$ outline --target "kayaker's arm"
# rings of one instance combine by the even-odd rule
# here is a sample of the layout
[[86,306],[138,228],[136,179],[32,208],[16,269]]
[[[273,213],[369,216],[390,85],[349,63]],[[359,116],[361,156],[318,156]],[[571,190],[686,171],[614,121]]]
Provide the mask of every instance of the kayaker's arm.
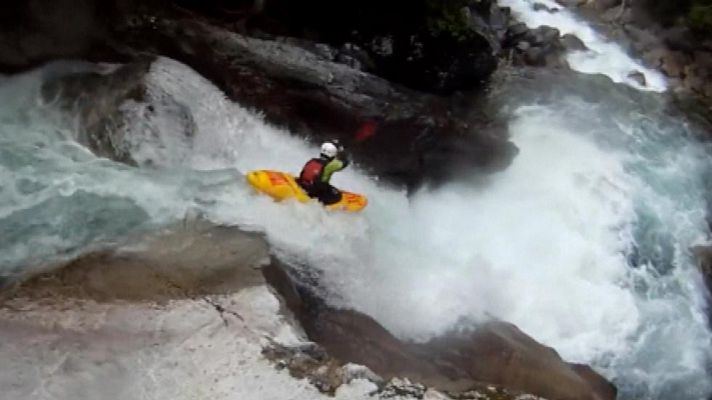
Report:
[[337,158],[335,158],[327,163],[324,167],[321,181],[325,183],[329,182],[333,173],[341,170],[345,168],[347,164],[343,161]]
[[342,150],[339,155],[338,158],[342,163],[343,165],[341,169],[343,169],[349,166],[351,162],[350,157]]

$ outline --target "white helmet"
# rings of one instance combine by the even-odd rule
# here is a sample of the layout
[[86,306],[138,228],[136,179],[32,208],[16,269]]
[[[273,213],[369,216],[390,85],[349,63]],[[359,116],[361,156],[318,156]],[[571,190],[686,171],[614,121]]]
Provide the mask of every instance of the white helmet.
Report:
[[326,157],[329,158],[335,158],[338,153],[338,149],[336,145],[334,143],[330,142],[326,142],[321,145],[321,155]]

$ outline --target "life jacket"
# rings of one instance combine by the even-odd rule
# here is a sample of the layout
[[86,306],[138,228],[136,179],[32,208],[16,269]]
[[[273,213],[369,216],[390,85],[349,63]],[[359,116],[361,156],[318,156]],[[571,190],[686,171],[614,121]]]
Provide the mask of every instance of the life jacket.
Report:
[[300,174],[299,179],[299,184],[306,186],[310,186],[314,184],[319,181],[323,171],[324,167],[327,162],[328,161],[320,158],[313,158],[305,164]]

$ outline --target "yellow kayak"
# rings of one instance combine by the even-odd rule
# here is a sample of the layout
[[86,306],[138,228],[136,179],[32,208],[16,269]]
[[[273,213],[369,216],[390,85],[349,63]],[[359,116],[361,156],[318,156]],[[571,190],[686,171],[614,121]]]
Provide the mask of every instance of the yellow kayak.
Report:
[[[267,170],[256,170],[248,173],[246,177],[249,184],[258,191],[268,195],[278,201],[293,198],[301,202],[305,203],[312,200],[296,181],[294,176],[283,172]],[[324,207],[329,209],[350,212],[357,212],[365,208],[368,202],[366,197],[359,194],[342,191],[342,199],[338,202]]]

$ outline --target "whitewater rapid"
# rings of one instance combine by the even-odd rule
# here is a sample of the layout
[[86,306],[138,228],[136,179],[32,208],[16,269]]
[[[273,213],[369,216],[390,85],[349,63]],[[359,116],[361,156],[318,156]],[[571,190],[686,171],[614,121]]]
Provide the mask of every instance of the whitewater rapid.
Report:
[[[569,52],[567,59],[572,69],[580,72],[592,74],[603,74],[609,76],[614,82],[623,83],[641,90],[648,90],[658,92],[664,92],[667,88],[666,78],[659,71],[645,67],[641,62],[632,59],[617,43],[609,41],[564,7],[553,0],[499,0],[500,5],[510,7],[517,19],[525,23],[528,27],[533,28],[545,25],[557,28],[561,35],[570,34],[577,36],[586,45],[587,49]],[[646,84],[642,85],[629,75],[634,72],[638,72],[644,75]],[[545,5],[549,10],[556,9],[558,12],[550,12],[543,8],[537,11],[533,8],[537,3]]]
[[[683,126],[656,122],[657,115],[642,115],[640,109],[611,116],[599,106],[574,97],[555,103],[514,104],[509,131],[521,152],[507,170],[486,178],[458,179],[436,189],[424,188],[411,196],[363,173],[357,165],[334,176],[334,185],[368,195],[370,204],[361,215],[328,212],[316,204],[275,203],[246,187],[243,174],[252,169],[273,169],[295,172],[318,151],[316,145],[265,124],[260,117],[227,100],[219,90],[195,72],[176,62],[163,58],[154,64],[148,78],[149,98],[153,99],[151,118],[141,118],[146,104],[126,103],[125,111],[136,118],[125,128],[135,156],[161,168],[133,168],[96,157],[75,142],[77,121],[39,99],[39,87],[52,67],[9,79],[0,88],[0,101],[8,105],[0,111],[0,216],[3,275],[77,254],[95,246],[108,245],[129,235],[200,213],[217,222],[265,233],[276,254],[311,275],[319,275],[332,303],[365,311],[401,338],[425,340],[453,328],[489,318],[508,320],[570,361],[590,363],[620,387],[623,399],[699,399],[709,392],[710,335],[705,314],[705,290],[688,248],[706,241],[704,172],[710,168],[708,155],[700,145],[682,135]],[[192,115],[198,132],[190,141],[171,139],[177,110],[161,98],[178,99]]]

